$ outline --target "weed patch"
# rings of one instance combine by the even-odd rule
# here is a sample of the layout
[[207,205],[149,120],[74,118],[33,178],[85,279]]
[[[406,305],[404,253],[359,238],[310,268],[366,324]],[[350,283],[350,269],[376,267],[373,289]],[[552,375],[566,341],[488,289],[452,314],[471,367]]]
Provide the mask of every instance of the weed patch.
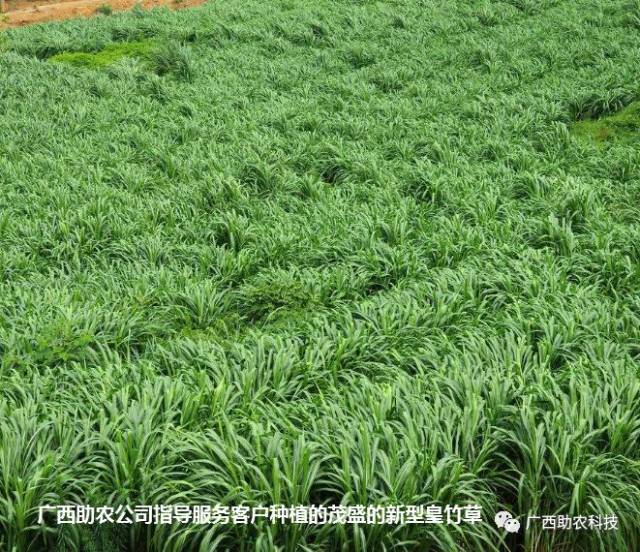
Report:
[[636,101],[625,107],[619,111],[596,118],[589,118],[576,122],[572,127],[573,134],[578,138],[601,144],[613,143],[630,144],[637,144],[640,139],[640,101]]
[[143,41],[119,43],[112,44],[97,52],[65,52],[57,54],[49,58],[49,61],[55,63],[64,63],[79,67],[83,67],[91,69],[102,69],[114,64],[122,59],[131,58],[149,60],[157,48],[157,46],[152,40]]
[[181,80],[190,81],[194,78],[193,62],[190,48],[174,41],[162,43],[149,39],[140,41],[111,44],[97,52],[63,52],[50,57],[49,61],[56,63],[63,63],[96,70],[108,68],[123,60],[137,60],[141,62],[142,66],[160,76],[172,75]]

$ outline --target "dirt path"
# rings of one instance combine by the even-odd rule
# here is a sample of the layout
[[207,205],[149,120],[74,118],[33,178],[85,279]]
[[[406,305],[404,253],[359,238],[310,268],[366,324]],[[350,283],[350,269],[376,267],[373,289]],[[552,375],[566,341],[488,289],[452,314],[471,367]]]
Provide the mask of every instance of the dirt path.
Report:
[[0,13],[0,29],[50,21],[96,16],[98,13],[98,9],[105,5],[109,5],[113,11],[127,11],[139,3],[142,8],[149,9],[155,7],[165,6],[175,9],[193,7],[202,4],[208,0],[77,0],[61,1],[57,0],[7,0],[4,4],[4,13]]

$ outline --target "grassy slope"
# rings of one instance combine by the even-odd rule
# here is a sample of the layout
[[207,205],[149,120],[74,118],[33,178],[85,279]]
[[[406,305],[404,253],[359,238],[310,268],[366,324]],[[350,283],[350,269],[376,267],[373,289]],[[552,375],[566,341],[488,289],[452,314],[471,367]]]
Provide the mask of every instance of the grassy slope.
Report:
[[[397,1],[367,2],[221,0],[190,12],[124,15],[6,32],[0,64],[0,546],[19,550],[79,546],[100,551],[108,541],[127,549],[180,550],[215,542],[248,550],[341,550],[415,549],[452,549],[625,550],[640,549],[640,387],[637,376],[640,351],[638,143],[594,144],[571,133],[573,119],[585,113],[599,114],[626,104],[637,95],[638,11],[628,0]],[[503,543],[487,523],[458,532],[441,527],[176,527],[89,536],[66,529],[55,535],[30,528],[37,505],[77,501],[96,503],[428,503],[481,503],[488,519],[500,505],[519,513],[618,513],[623,528],[617,532],[539,532],[539,527]],[[97,70],[45,61],[64,51],[100,51],[111,42],[180,41],[180,62],[190,70],[159,76],[134,58]]]

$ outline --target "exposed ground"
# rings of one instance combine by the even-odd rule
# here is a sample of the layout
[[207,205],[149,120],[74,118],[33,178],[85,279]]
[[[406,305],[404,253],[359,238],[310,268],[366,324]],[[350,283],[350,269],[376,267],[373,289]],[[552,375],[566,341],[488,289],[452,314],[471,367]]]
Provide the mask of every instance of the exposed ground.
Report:
[[63,1],[54,0],[6,0],[4,13],[0,13],[0,29],[15,27],[38,23],[78,18],[94,17],[105,12],[113,12],[129,10],[135,6],[146,9],[166,6],[175,9],[192,7],[203,4],[206,0],[70,0]]
[[[218,0],[192,10],[150,10],[11,29],[0,34],[0,550],[165,551],[437,551],[626,552],[640,549],[640,156],[637,128],[640,4],[626,0],[348,0]],[[192,525],[71,527],[37,523],[37,506],[75,502],[94,504],[479,504],[486,522],[473,525]],[[540,522],[512,535],[496,530],[490,519],[503,508],[526,521],[527,515],[618,515],[619,529],[544,531]]]

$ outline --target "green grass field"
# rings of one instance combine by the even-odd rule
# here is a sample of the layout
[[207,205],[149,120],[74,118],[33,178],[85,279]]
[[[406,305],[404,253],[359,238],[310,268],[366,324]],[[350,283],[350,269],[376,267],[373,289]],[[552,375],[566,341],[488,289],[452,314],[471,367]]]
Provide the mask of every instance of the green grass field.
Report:
[[[0,35],[0,549],[11,552],[60,551],[449,551],[622,552],[640,550],[640,109],[640,2],[625,0],[271,0],[216,0],[196,10],[141,12],[11,30]],[[37,524],[42,504],[103,504],[311,505],[479,504],[486,522],[473,525],[118,525],[84,526]],[[503,508],[517,516],[617,514],[619,530],[546,531],[539,523],[512,535],[496,529],[491,520]]]

